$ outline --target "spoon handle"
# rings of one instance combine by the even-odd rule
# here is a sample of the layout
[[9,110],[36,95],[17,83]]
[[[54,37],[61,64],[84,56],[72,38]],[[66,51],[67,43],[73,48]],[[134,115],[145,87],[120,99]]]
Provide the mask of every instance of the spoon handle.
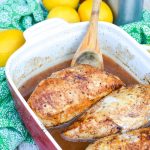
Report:
[[93,34],[95,37],[98,37],[94,35],[96,34],[97,36],[98,28],[99,14],[101,2],[103,0],[93,0],[92,12],[91,15],[89,27],[89,30],[91,30],[91,28],[94,29]]
[[91,16],[89,25],[87,35],[86,33],[85,39],[86,37],[89,42],[88,44],[87,42],[87,46],[90,48],[88,49],[97,50],[99,49],[94,46],[98,46],[100,44],[97,44],[98,40],[98,25],[99,17],[100,5],[102,0],[93,0],[93,3]]

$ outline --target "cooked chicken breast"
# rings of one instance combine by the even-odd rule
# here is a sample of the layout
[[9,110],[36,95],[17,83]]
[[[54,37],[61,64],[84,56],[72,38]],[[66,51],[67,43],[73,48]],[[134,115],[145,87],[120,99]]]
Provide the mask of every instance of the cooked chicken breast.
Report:
[[100,138],[123,131],[127,131],[141,127],[147,125],[150,121],[150,85],[136,85],[131,87],[123,87],[107,96],[92,107],[83,115],[79,118],[79,120],[73,123],[63,134],[64,138],[68,140],[78,141],[79,140],[90,140],[98,138]]
[[101,72],[100,70],[95,68],[88,65],[79,65],[79,66],[68,68],[65,69],[55,73],[49,78],[44,80],[37,86],[35,90],[30,97],[28,101],[28,104],[45,125],[47,127],[51,127],[59,125],[63,123],[67,122],[80,114],[90,107],[95,103],[108,94],[114,90],[120,88],[123,84],[123,82],[117,77],[113,75],[109,74],[105,72]]
[[91,144],[85,149],[88,150],[150,150],[150,128],[141,128],[143,129],[136,130],[121,134],[118,134],[106,137],[101,139],[97,141],[93,144]]

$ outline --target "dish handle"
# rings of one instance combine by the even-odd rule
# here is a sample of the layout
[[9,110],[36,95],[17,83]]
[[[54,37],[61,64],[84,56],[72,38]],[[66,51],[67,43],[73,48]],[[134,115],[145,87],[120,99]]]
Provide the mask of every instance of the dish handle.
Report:
[[24,31],[24,37],[26,41],[31,41],[33,39],[43,36],[43,34],[49,34],[49,35],[53,33],[53,32],[57,32],[57,29],[61,27],[62,28],[63,28],[69,25],[67,22],[62,19],[56,18],[54,19],[48,19],[36,24]]

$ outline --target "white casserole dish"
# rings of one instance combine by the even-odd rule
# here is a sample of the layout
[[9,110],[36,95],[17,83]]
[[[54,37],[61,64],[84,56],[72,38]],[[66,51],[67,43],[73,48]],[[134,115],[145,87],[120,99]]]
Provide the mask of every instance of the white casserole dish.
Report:
[[[69,24],[64,21],[60,19],[54,19],[50,20],[47,20],[37,24],[23,33],[26,39],[26,43],[17,51],[11,56],[7,63],[6,68],[6,74],[8,82],[10,88],[16,104],[16,106],[26,126],[38,145],[42,150],[53,149],[62,149],[53,138],[47,130],[39,120],[34,113],[30,108],[23,97],[18,90],[27,80],[50,67],[54,66],[63,62],[67,60],[70,60],[78,47],[86,31],[88,23],[86,22],[83,23]],[[112,24],[101,22],[99,25],[99,30],[100,48],[105,55],[111,58],[120,65],[135,78],[141,83],[146,84],[150,84],[150,57],[149,53],[144,50],[139,44],[124,31],[118,27]]]

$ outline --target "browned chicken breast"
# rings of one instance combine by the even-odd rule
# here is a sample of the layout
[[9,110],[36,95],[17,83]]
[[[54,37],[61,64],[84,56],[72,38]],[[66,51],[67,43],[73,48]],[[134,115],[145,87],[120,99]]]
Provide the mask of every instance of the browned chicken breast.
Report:
[[150,85],[134,85],[136,86],[128,87],[123,87],[107,96],[92,107],[73,124],[63,133],[64,138],[68,140],[78,141],[79,140],[89,140],[93,139],[100,138],[123,131],[127,131],[141,127],[147,125],[150,121]]
[[150,128],[141,128],[143,129],[136,130],[121,134],[118,134],[106,137],[101,139],[97,141],[93,144],[89,145],[86,149],[87,150],[150,150]]
[[35,90],[30,97],[28,101],[28,104],[45,125],[47,127],[57,126],[70,120],[77,116],[103,97],[105,96],[114,90],[120,88],[123,84],[123,82],[117,77],[113,75],[109,74],[105,72],[101,72],[100,70],[95,68],[88,65],[79,65],[79,66],[68,68],[65,69],[55,73],[49,78],[45,80],[44,80],[37,86]]

